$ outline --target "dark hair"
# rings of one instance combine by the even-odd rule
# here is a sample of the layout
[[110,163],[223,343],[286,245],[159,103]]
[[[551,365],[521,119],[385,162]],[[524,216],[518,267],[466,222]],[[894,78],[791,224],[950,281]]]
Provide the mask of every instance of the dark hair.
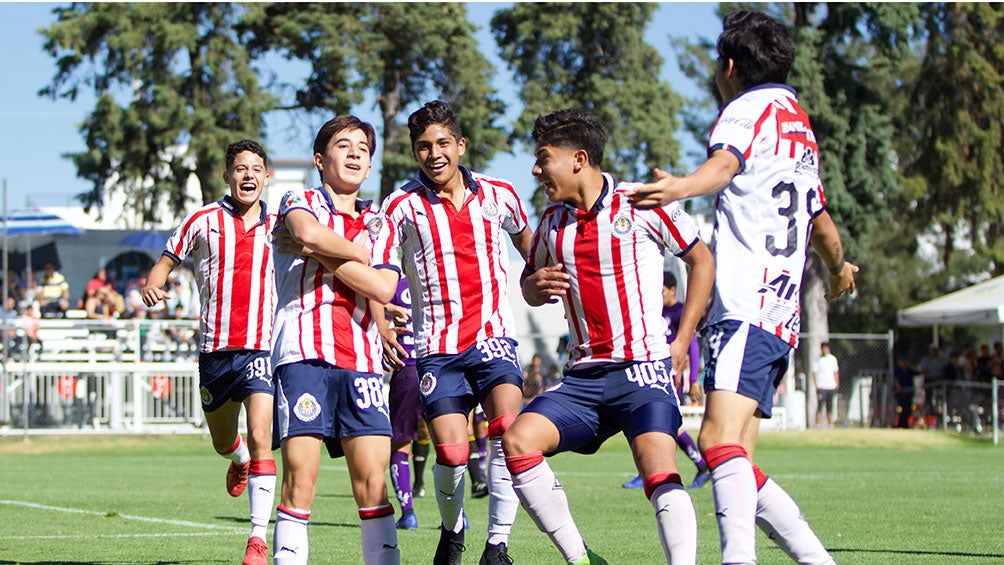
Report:
[[790,31],[778,21],[760,12],[738,11],[727,14],[723,19],[723,31],[718,39],[717,46],[720,61],[727,59],[732,59],[745,87],[749,88],[768,83],[785,83],[794,60],[795,52]]
[[225,164],[227,171],[231,168],[238,154],[247,151],[251,152],[261,157],[266,167],[268,166],[268,159],[266,151],[258,142],[247,139],[242,139],[227,146],[226,151],[226,157]]
[[458,118],[449,104],[440,100],[435,100],[427,103],[421,108],[412,113],[408,119],[408,125],[411,143],[413,150],[416,141],[426,130],[430,125],[440,125],[445,126],[458,143],[463,136]]
[[821,349],[823,347],[830,348],[830,346],[829,342],[822,342],[820,345]]
[[532,137],[538,146],[549,145],[576,150],[581,149],[585,150],[589,158],[589,165],[598,166],[602,163],[606,138],[606,134],[602,124],[590,114],[582,110],[572,109],[566,109],[537,117],[533,126]]
[[674,274],[668,271],[664,273],[663,282],[663,286],[667,288],[675,288],[677,285],[677,280]]
[[346,114],[344,115],[339,115],[323,124],[316,135],[313,145],[313,153],[319,153],[323,155],[331,138],[338,132],[345,130],[359,129],[365,134],[367,142],[370,147],[370,155],[372,156],[376,149],[375,130],[371,124],[363,121],[353,115]]

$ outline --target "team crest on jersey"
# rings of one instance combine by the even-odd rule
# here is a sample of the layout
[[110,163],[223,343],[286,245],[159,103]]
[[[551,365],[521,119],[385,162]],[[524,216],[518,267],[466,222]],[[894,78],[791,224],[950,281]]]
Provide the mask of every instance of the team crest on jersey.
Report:
[[304,393],[296,401],[293,412],[300,421],[304,422],[308,422],[312,421],[318,417],[320,413],[320,407],[315,397],[308,393]]
[[615,216],[611,224],[611,228],[613,235],[619,238],[623,238],[627,236],[632,232],[633,226],[633,221],[627,213],[621,212]]
[[200,388],[200,394],[201,400],[204,405],[210,405],[213,401],[213,397],[205,385]]
[[482,206],[482,213],[483,217],[487,219],[492,220],[496,219],[499,215],[499,208],[494,202],[490,201],[486,201]]
[[806,148],[800,159],[795,166],[795,172],[801,174],[806,174],[812,176],[818,176],[818,163],[815,151],[810,148]]
[[374,239],[378,236],[383,227],[383,218],[378,216],[371,219],[366,225],[366,226],[371,238]]
[[424,395],[428,395],[435,389],[437,384],[437,380],[435,376],[430,372],[426,372],[422,377],[420,383],[420,392]]

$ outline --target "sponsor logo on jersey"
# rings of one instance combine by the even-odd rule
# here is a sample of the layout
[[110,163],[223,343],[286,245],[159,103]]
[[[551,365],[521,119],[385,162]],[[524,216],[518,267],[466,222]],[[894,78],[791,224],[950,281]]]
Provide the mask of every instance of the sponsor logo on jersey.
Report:
[[435,376],[430,372],[426,372],[422,377],[420,383],[420,390],[421,394],[428,396],[435,388],[437,384],[437,380]]
[[800,159],[795,166],[795,172],[799,174],[804,174],[812,176],[818,176],[818,163],[815,151],[810,148],[806,148]]
[[312,421],[318,417],[320,413],[320,407],[315,397],[308,393],[304,393],[296,401],[293,412],[300,421],[304,422],[308,422]]
[[629,215],[625,212],[621,212],[613,219],[611,227],[613,235],[619,238],[623,238],[629,235],[632,231],[633,227],[633,223]]
[[213,401],[213,396],[209,391],[207,387],[203,386],[200,389],[200,394],[201,400],[204,405],[210,405]]

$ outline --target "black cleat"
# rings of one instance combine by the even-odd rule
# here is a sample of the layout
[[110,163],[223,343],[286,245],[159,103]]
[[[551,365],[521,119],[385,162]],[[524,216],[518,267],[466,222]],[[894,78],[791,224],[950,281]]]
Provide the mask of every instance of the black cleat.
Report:
[[433,565],[461,565],[461,554],[465,551],[464,538],[464,530],[455,533],[441,526],[441,531],[440,540],[433,561]]
[[488,487],[487,483],[481,482],[474,482],[471,486],[471,496],[476,499],[483,498],[489,495]]
[[484,551],[479,561],[479,565],[512,565],[513,561],[507,553],[507,545],[504,543],[493,545],[486,542]]

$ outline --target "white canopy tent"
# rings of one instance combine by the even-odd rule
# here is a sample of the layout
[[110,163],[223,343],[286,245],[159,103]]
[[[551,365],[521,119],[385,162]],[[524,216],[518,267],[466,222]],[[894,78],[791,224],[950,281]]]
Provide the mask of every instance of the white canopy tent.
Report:
[[909,327],[951,325],[1004,325],[1004,276],[999,276],[926,302],[898,311],[898,325]]

